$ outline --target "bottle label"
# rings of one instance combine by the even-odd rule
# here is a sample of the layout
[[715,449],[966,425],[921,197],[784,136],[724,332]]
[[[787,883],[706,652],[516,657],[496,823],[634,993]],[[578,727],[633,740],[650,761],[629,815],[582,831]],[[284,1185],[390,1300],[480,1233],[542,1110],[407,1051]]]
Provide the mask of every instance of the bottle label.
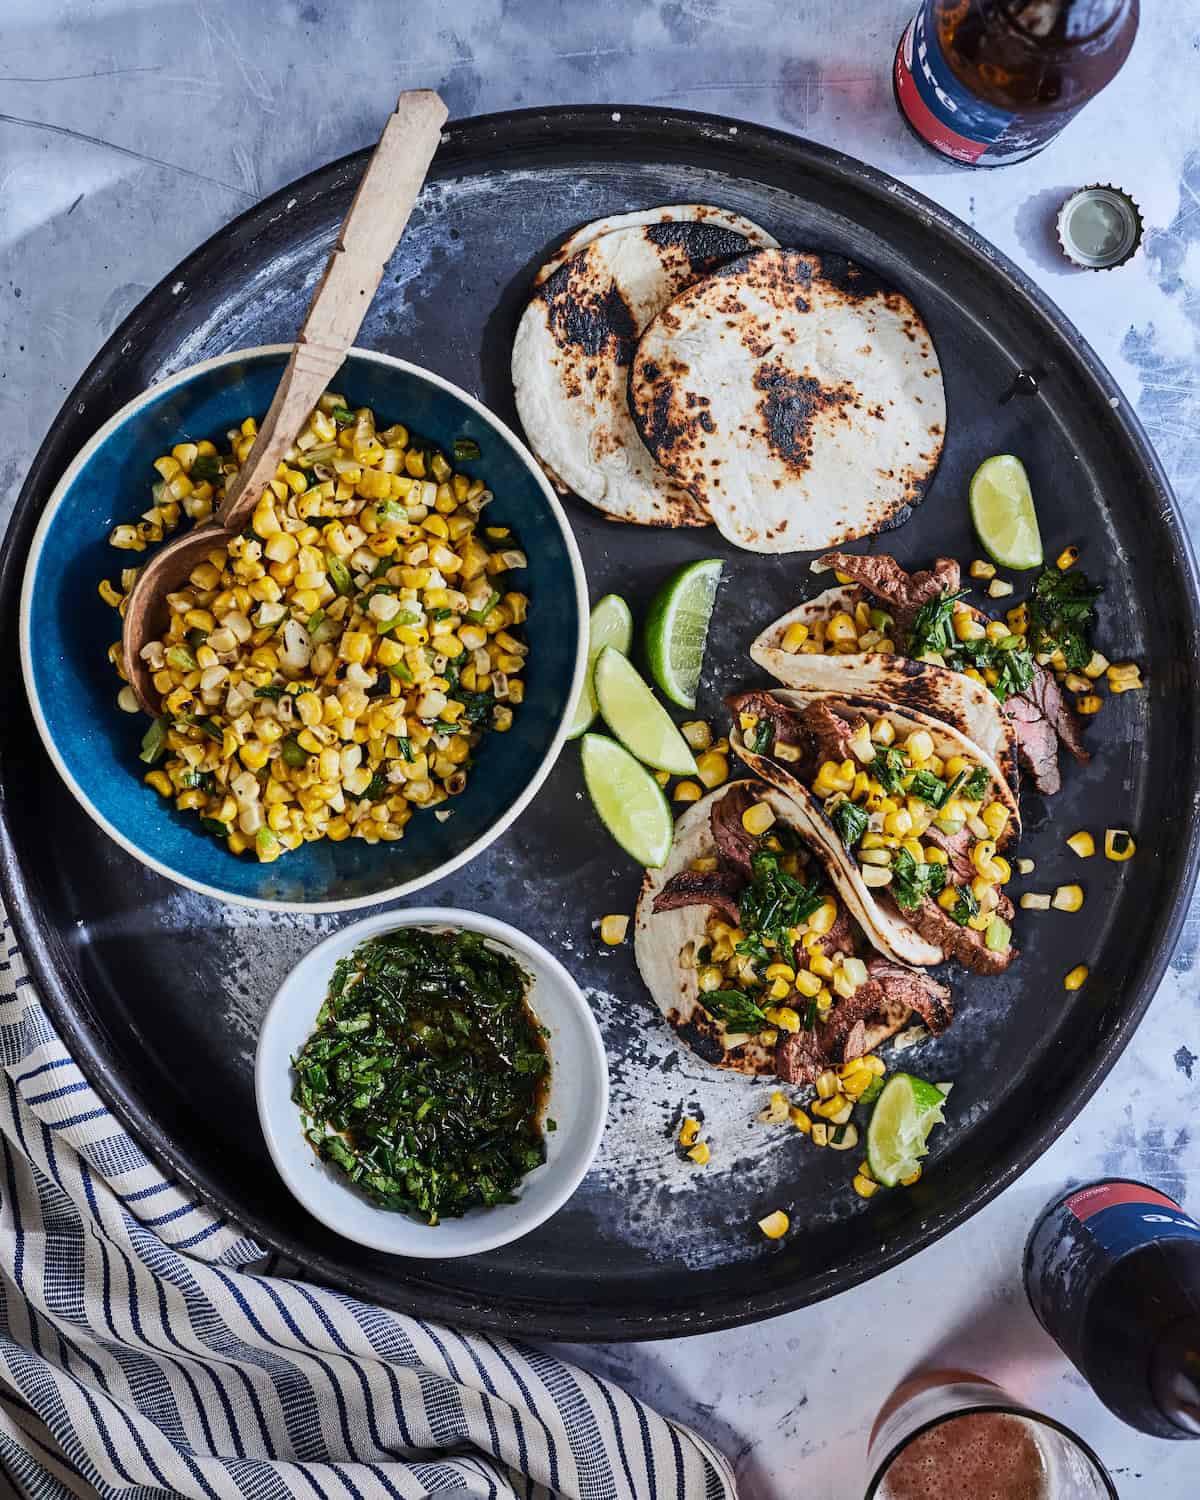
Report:
[[1188,1239],[1200,1242],[1200,1225],[1167,1195],[1144,1185],[1130,1182],[1106,1182],[1082,1189],[1067,1198],[1063,1205],[1078,1221],[1106,1254],[1114,1260],[1145,1244],[1166,1239]]
[[1012,113],[977,97],[963,86],[951,69],[929,17],[929,6],[924,3],[902,37],[895,59],[895,87],[899,105],[915,131],[936,150],[959,161],[976,164],[1001,137],[1014,117]]

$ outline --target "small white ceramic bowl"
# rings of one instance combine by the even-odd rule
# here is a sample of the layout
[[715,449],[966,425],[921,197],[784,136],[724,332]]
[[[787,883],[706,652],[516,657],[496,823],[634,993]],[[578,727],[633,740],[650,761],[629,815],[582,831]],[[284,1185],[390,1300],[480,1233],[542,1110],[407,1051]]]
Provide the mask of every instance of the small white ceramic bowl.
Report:
[[[603,1133],[608,1101],[607,1060],[597,1024],[577,984],[560,962],[539,944],[507,924],[486,916],[448,908],[421,908],[375,915],[337,932],[308,953],[289,974],[268,1007],[260,1032],[255,1065],[256,1100],[261,1126],[274,1163],[290,1191],[313,1216],[340,1235],[381,1251],[414,1258],[450,1258],[481,1253],[518,1239],[545,1221],[569,1199],[590,1167]],[[311,1034],[335,965],[367,939],[408,927],[458,928],[480,934],[492,945],[508,952],[533,976],[528,1002],[539,1022],[549,1030],[550,1090],[544,1117],[556,1120],[557,1130],[546,1133],[547,1161],[523,1178],[515,1203],[476,1209],[432,1227],[402,1213],[378,1208],[315,1155],[303,1136],[300,1112],[291,1097],[294,1082],[291,1061]]]

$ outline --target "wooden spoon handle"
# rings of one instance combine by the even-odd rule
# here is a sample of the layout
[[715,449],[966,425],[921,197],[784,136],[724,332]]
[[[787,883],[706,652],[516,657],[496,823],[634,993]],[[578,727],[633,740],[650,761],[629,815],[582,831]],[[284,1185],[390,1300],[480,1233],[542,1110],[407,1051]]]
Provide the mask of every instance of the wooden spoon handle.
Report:
[[448,108],[434,91],[410,91],[401,95],[373,153],[346,216],[279,385],[247,460],[228,489],[218,522],[229,531],[239,532],[250,518],[265,486],[275,477],[279,463],[302,428],[304,421],[342,364],[357,335],[387,263],[405,227],[438,144]]

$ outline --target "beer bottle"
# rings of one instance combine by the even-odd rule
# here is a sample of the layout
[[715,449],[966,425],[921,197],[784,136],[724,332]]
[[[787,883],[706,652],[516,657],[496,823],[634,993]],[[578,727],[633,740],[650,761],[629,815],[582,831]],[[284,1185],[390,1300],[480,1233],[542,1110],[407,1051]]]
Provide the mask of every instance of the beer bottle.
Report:
[[893,69],[894,92],[903,118],[926,145],[955,161],[972,166],[998,166],[1022,161],[1040,152],[1117,73],[1132,47],[1139,19],[1139,0],[925,0],[900,40]]
[[1122,1179],[1107,1179],[1074,1191],[1051,1204],[1035,1225],[1028,1242],[1025,1261],[1025,1285],[1036,1316],[1108,1408],[1127,1424],[1154,1436],[1178,1439],[1200,1438],[1200,1225],[1167,1195],[1145,1185]]

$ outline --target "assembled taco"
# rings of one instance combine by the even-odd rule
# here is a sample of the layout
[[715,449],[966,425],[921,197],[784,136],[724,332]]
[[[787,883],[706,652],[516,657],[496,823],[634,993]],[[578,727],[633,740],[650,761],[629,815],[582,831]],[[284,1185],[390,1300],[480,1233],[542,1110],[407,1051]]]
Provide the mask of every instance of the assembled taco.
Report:
[[877,948],[900,962],[927,966],[954,957],[979,973],[1001,973],[1017,954],[1011,943],[1012,903],[1003,888],[1013,871],[1001,853],[1020,832],[1017,801],[994,760],[953,726],[915,710],[871,697],[825,691],[780,689],[739,694],[728,700],[734,719],[729,744],[752,770],[795,800],[806,832],[837,865],[840,887],[862,907],[862,920]]
[[774,1075],[793,1083],[812,1082],[826,1069],[865,1055],[906,1025],[915,1011],[932,1033],[944,1030],[952,1018],[950,990],[930,977],[876,953],[862,919],[862,900],[807,836],[796,802],[770,785],[743,780],[723,786],[689,808],[678,821],[674,846],[664,867],[647,872],[635,919],[635,953],[639,969],[661,1012],[693,1051],[712,1064],[748,1075]]
[[786,686],[878,696],[931,715],[955,727],[991,756],[1014,791],[1018,784],[1018,761],[1045,795],[1059,790],[1058,747],[1060,740],[1077,759],[1088,760],[1076,716],[1064,700],[1054,676],[1029,651],[1022,605],[1011,611],[1005,621],[994,620],[963,601],[959,563],[939,557],[930,569],[910,574],[890,556],[829,552],[818,561],[846,580],[776,620],[752,644],[750,656]]

